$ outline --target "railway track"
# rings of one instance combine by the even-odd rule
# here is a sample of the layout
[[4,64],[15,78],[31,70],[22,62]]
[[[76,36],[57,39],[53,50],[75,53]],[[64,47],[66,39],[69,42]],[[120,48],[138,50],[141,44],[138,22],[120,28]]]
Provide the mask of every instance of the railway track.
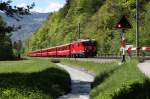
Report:
[[[58,59],[63,60],[61,59],[65,60],[69,60],[82,61],[91,61],[97,63],[110,63],[118,61],[121,61],[122,57],[123,56],[95,56],[97,57],[85,58],[61,58],[63,57],[57,58],[59,57],[53,59]],[[143,58],[143,60],[150,60],[150,56],[144,56],[140,58]],[[125,56],[128,58],[129,60],[129,56]],[[133,58],[135,58],[134,56]]]
[[[53,62],[59,63],[60,60],[69,60],[82,61],[86,62],[87,61],[91,61],[95,63],[108,63],[117,62],[121,61],[122,57],[123,56],[113,56],[115,55],[111,56],[105,55],[107,56],[99,56],[88,58],[71,58],[57,57],[41,57],[47,59],[51,59],[52,63]],[[144,58],[143,56],[144,60],[150,60],[150,56],[144,56]],[[127,56],[126,56],[127,58],[129,57]]]
[[[58,58],[54,58],[54,61],[58,62],[58,60],[70,60],[81,61],[88,62],[86,61],[91,61],[95,63],[110,63],[118,61],[122,60],[121,59],[121,57],[118,57],[114,56],[116,57],[112,56],[114,57],[108,56],[110,57],[98,57],[84,58],[64,58],[58,57],[60,58],[56,57]],[[55,59],[56,59],[56,60],[55,61]]]

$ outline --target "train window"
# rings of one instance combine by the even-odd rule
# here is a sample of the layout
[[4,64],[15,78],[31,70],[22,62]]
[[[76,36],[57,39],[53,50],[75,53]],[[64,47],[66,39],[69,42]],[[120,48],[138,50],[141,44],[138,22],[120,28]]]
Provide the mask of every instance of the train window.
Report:
[[96,46],[96,41],[87,41],[82,43],[85,45],[86,46]]
[[92,44],[94,46],[96,46],[96,41],[93,41]]
[[91,44],[91,42],[89,41],[87,41],[82,43],[86,46],[90,46]]

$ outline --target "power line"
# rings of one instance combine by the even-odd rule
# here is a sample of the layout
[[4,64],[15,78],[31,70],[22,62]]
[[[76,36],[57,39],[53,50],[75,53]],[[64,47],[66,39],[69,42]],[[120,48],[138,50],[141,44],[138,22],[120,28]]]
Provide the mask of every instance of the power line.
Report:
[[78,31],[79,35],[78,33],[78,39],[80,39],[80,21],[78,24]]

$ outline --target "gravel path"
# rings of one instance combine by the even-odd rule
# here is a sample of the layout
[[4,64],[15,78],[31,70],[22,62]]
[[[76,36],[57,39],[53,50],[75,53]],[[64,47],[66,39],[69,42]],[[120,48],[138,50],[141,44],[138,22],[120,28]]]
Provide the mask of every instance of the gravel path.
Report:
[[71,93],[68,94],[64,96],[59,97],[58,99],[89,99],[89,93],[91,89],[91,83],[93,82],[94,78],[95,77],[89,74],[74,68],[70,67],[66,65],[63,65],[58,63],[57,65],[60,67],[64,68],[67,72],[68,71],[71,77],[72,83],[72,88]]
[[147,76],[150,78],[150,60],[146,61],[143,63],[138,64],[139,69]]

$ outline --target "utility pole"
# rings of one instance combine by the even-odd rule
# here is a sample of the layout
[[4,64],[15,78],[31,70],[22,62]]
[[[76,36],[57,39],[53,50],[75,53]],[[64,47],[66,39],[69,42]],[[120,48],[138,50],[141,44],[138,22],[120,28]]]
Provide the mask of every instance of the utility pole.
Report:
[[29,40],[28,38],[27,44],[28,48],[28,53],[30,50]]
[[78,41],[80,38],[80,21],[78,24]]
[[136,49],[137,57],[139,57],[139,49],[140,51],[139,46],[139,0],[136,0],[136,45],[137,51]]

